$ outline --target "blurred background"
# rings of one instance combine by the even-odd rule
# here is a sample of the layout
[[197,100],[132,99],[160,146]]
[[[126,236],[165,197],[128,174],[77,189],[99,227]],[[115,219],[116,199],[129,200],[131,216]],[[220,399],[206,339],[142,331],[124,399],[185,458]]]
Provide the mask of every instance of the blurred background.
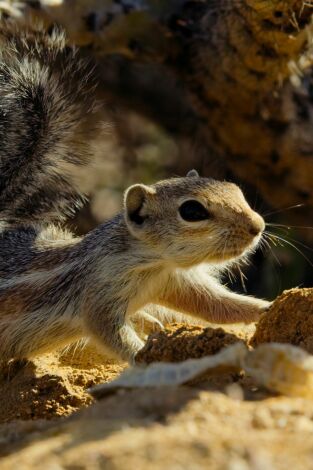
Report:
[[66,31],[68,43],[77,46],[79,55],[90,60],[99,85],[95,92],[102,114],[99,124],[99,140],[94,143],[94,161],[81,183],[90,196],[88,204],[69,222],[70,227],[79,234],[85,233],[121,210],[123,190],[129,185],[138,182],[149,183],[175,175],[183,175],[193,167],[203,176],[231,180],[240,185],[252,207],[263,215],[269,225],[267,229],[278,238],[268,238],[253,257],[249,266],[243,266],[243,274],[237,272],[225,281],[236,290],[272,299],[285,289],[297,286],[313,286],[313,79],[312,6],[310,1],[246,0],[38,0],[20,2],[6,0],[0,6],[2,21],[37,29],[39,22],[48,35],[61,26]]
[[[93,178],[94,187],[88,203],[69,223],[71,228],[79,233],[85,233],[121,210],[124,189],[130,184],[141,182],[148,184],[163,178],[186,174],[175,169],[180,167],[181,150],[174,140],[159,127],[137,115],[128,116],[127,134],[124,148],[119,141],[114,151],[108,153],[103,160],[101,157],[95,170],[97,176]],[[291,220],[290,214],[302,210],[303,206],[275,208],[266,203],[256,188],[236,178],[231,172],[226,178],[239,184],[252,207],[265,217],[266,223],[281,224],[285,227],[275,227],[269,226],[267,230],[281,238],[276,240],[269,240],[261,246],[253,256],[249,265],[242,265],[242,274],[234,269],[232,276],[226,275],[225,280],[229,286],[237,291],[266,298],[273,299],[285,289],[296,287],[307,287],[312,286],[313,278],[313,264],[311,236],[312,221],[308,220],[306,228],[294,228],[287,224]],[[211,172],[200,166],[195,157],[191,155],[187,162],[190,169],[195,167],[201,175],[212,176]],[[114,156],[110,160],[107,155]],[[214,170],[219,174],[218,168]]]

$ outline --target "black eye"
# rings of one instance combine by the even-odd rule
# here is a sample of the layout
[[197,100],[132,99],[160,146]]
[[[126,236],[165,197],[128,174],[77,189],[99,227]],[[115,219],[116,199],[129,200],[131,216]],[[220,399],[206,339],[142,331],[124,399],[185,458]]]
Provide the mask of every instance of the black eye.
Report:
[[190,201],[186,201],[179,207],[179,212],[181,216],[185,221],[192,222],[200,221],[209,219],[210,215],[206,208],[200,203],[198,201],[194,200],[188,200]]

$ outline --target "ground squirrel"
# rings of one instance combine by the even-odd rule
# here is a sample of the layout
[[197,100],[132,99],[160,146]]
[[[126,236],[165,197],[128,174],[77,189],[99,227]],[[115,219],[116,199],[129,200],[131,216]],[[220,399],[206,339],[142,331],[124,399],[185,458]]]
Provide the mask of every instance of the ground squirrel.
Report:
[[255,321],[269,304],[265,301],[232,293],[220,284],[218,274],[230,263],[244,256],[256,247],[264,228],[264,220],[249,207],[240,189],[233,184],[200,177],[193,171],[187,177],[170,179],[148,186],[138,184],[130,187],[125,194],[123,212],[81,238],[76,238],[51,223],[64,214],[69,212],[80,198],[75,178],[77,168],[87,161],[90,153],[89,142],[97,131],[94,122],[95,111],[91,90],[93,84],[88,69],[58,35],[29,34],[3,29],[0,33],[1,50],[0,61],[0,136],[0,343],[1,359],[26,358],[66,344],[83,337],[89,337],[124,360],[132,360],[143,344],[134,327],[133,318],[136,314],[152,324],[159,321],[143,309],[149,304],[160,305],[204,320],[222,323]]

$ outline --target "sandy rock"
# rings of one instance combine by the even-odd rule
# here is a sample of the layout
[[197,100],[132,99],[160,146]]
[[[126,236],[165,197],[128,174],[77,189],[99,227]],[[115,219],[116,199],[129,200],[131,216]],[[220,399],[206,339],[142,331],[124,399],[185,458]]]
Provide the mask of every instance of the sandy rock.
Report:
[[302,349],[288,344],[270,343],[266,343],[258,346],[254,350],[247,352],[241,363],[242,367],[246,374],[252,377],[258,385],[263,386],[270,390],[275,391],[288,396],[298,396],[313,399],[313,356]]
[[275,300],[270,310],[263,315],[257,325],[255,333],[252,338],[250,344],[254,347],[262,343],[270,342],[287,343],[302,347],[312,354],[313,352],[313,288],[308,288],[304,289],[292,289],[285,292]]
[[154,362],[177,362],[186,360],[192,358],[200,358],[209,355],[215,354],[225,347],[243,340],[231,332],[227,332],[222,328],[200,327],[202,326],[179,324],[172,324],[167,326],[165,330],[151,334],[142,350],[137,353],[136,360],[138,364],[142,363],[147,364]]

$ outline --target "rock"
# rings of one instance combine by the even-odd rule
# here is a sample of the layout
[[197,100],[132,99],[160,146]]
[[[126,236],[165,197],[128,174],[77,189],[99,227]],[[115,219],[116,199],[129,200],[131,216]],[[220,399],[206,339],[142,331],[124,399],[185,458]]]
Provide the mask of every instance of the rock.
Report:
[[262,343],[273,342],[284,343],[288,343],[299,346],[313,354],[313,288],[307,288],[303,289],[293,289],[286,291],[274,301],[269,311],[263,314],[256,327],[255,333],[251,339],[250,344],[254,347]]
[[136,359],[136,363],[143,363],[148,364],[154,362],[177,362],[186,360],[192,358],[200,358],[209,355],[215,354],[225,347],[243,340],[238,337],[233,333],[229,333],[220,328],[203,327],[199,326],[182,324],[171,324],[166,329],[159,332],[151,334],[142,350],[138,352]]

